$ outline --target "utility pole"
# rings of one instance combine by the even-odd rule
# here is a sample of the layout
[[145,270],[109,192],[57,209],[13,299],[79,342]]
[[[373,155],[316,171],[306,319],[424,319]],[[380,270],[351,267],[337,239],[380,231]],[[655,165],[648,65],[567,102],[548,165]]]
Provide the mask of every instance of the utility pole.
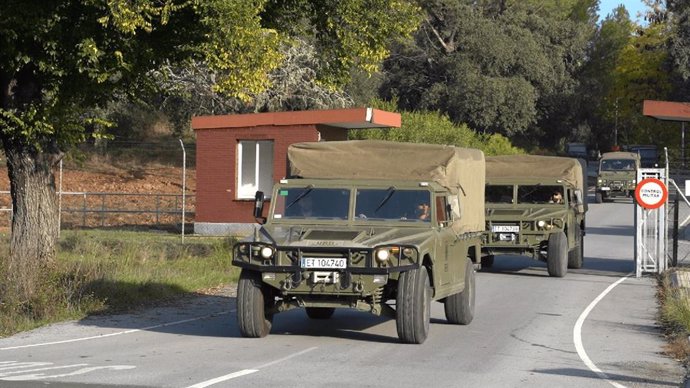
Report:
[[619,98],[617,97],[614,105],[615,109],[615,115],[614,134],[614,146],[617,150],[618,148],[618,104]]

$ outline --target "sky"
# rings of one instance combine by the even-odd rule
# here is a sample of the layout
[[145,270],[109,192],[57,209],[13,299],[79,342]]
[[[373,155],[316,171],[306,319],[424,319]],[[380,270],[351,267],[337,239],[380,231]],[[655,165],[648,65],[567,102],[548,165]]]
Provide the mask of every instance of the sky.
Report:
[[604,19],[615,8],[619,5],[623,4],[629,13],[632,20],[636,20],[640,23],[644,22],[643,18],[637,18],[638,12],[645,10],[645,6],[641,0],[600,0],[599,12],[600,16],[600,21]]

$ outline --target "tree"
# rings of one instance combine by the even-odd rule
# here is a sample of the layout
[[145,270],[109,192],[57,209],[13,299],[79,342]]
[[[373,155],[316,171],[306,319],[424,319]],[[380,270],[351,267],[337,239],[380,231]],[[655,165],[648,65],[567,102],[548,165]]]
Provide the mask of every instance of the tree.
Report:
[[374,70],[378,62],[387,55],[387,45],[393,37],[403,37],[414,31],[418,8],[403,0],[294,1],[264,0],[94,0],[73,1],[5,0],[0,13],[0,138],[7,160],[13,208],[12,231],[9,257],[0,258],[0,267],[9,281],[2,284],[0,298],[30,304],[53,265],[57,228],[57,208],[52,168],[72,145],[84,141],[88,133],[103,134],[103,120],[87,115],[91,108],[103,105],[116,94],[133,95],[151,85],[145,74],[164,62],[201,61],[218,74],[215,89],[246,101],[269,86],[268,74],[281,63],[280,44],[289,39],[293,27],[280,23],[285,20],[299,20],[325,54],[319,78],[332,87],[341,85],[352,67]]
[[401,108],[411,110],[418,109],[439,110],[447,114],[455,122],[463,122],[478,130],[511,136],[524,133],[533,128],[540,118],[548,114],[549,105],[543,103],[557,95],[572,93],[575,85],[573,73],[582,63],[590,27],[589,11],[581,11],[596,4],[590,0],[560,2],[493,0],[476,1],[462,0],[437,0],[424,2],[425,20],[416,35],[414,44],[398,45],[384,65],[387,78],[382,87],[383,97],[389,99],[396,96]]

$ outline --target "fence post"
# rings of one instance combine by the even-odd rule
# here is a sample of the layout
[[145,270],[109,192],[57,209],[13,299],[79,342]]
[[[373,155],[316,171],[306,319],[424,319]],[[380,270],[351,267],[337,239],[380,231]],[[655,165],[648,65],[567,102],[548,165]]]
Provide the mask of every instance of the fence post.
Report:
[[101,194],[101,227],[104,227],[105,223],[105,209],[106,211],[105,203],[106,194]]
[[676,267],[678,262],[678,251],[679,243],[678,245],[679,231],[679,200],[681,193],[676,189],[676,195],[674,199],[674,204],[673,225],[672,236],[673,240],[672,245],[672,249],[671,266]]
[[82,227],[86,228],[86,221],[87,203],[87,195],[85,192],[83,195],[83,199],[82,218]]
[[157,228],[160,228],[159,221],[159,217],[160,199],[160,195],[156,195],[156,209],[155,214],[156,214],[155,218],[156,220],[156,224]]
[[185,233],[185,204],[186,196],[185,198],[186,192],[186,151],[182,139],[178,139],[182,148],[183,156],[183,160],[182,193],[182,208],[181,231],[181,237],[182,243],[184,243]]

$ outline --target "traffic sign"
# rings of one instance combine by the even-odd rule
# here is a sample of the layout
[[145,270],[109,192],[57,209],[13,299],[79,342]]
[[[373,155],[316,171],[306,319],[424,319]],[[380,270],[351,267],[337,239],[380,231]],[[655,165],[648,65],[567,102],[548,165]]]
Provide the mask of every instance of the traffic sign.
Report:
[[640,181],[637,185],[635,191],[635,197],[639,205],[647,209],[656,209],[662,206],[666,201],[668,197],[668,191],[666,185],[660,180],[656,178],[647,178]]

